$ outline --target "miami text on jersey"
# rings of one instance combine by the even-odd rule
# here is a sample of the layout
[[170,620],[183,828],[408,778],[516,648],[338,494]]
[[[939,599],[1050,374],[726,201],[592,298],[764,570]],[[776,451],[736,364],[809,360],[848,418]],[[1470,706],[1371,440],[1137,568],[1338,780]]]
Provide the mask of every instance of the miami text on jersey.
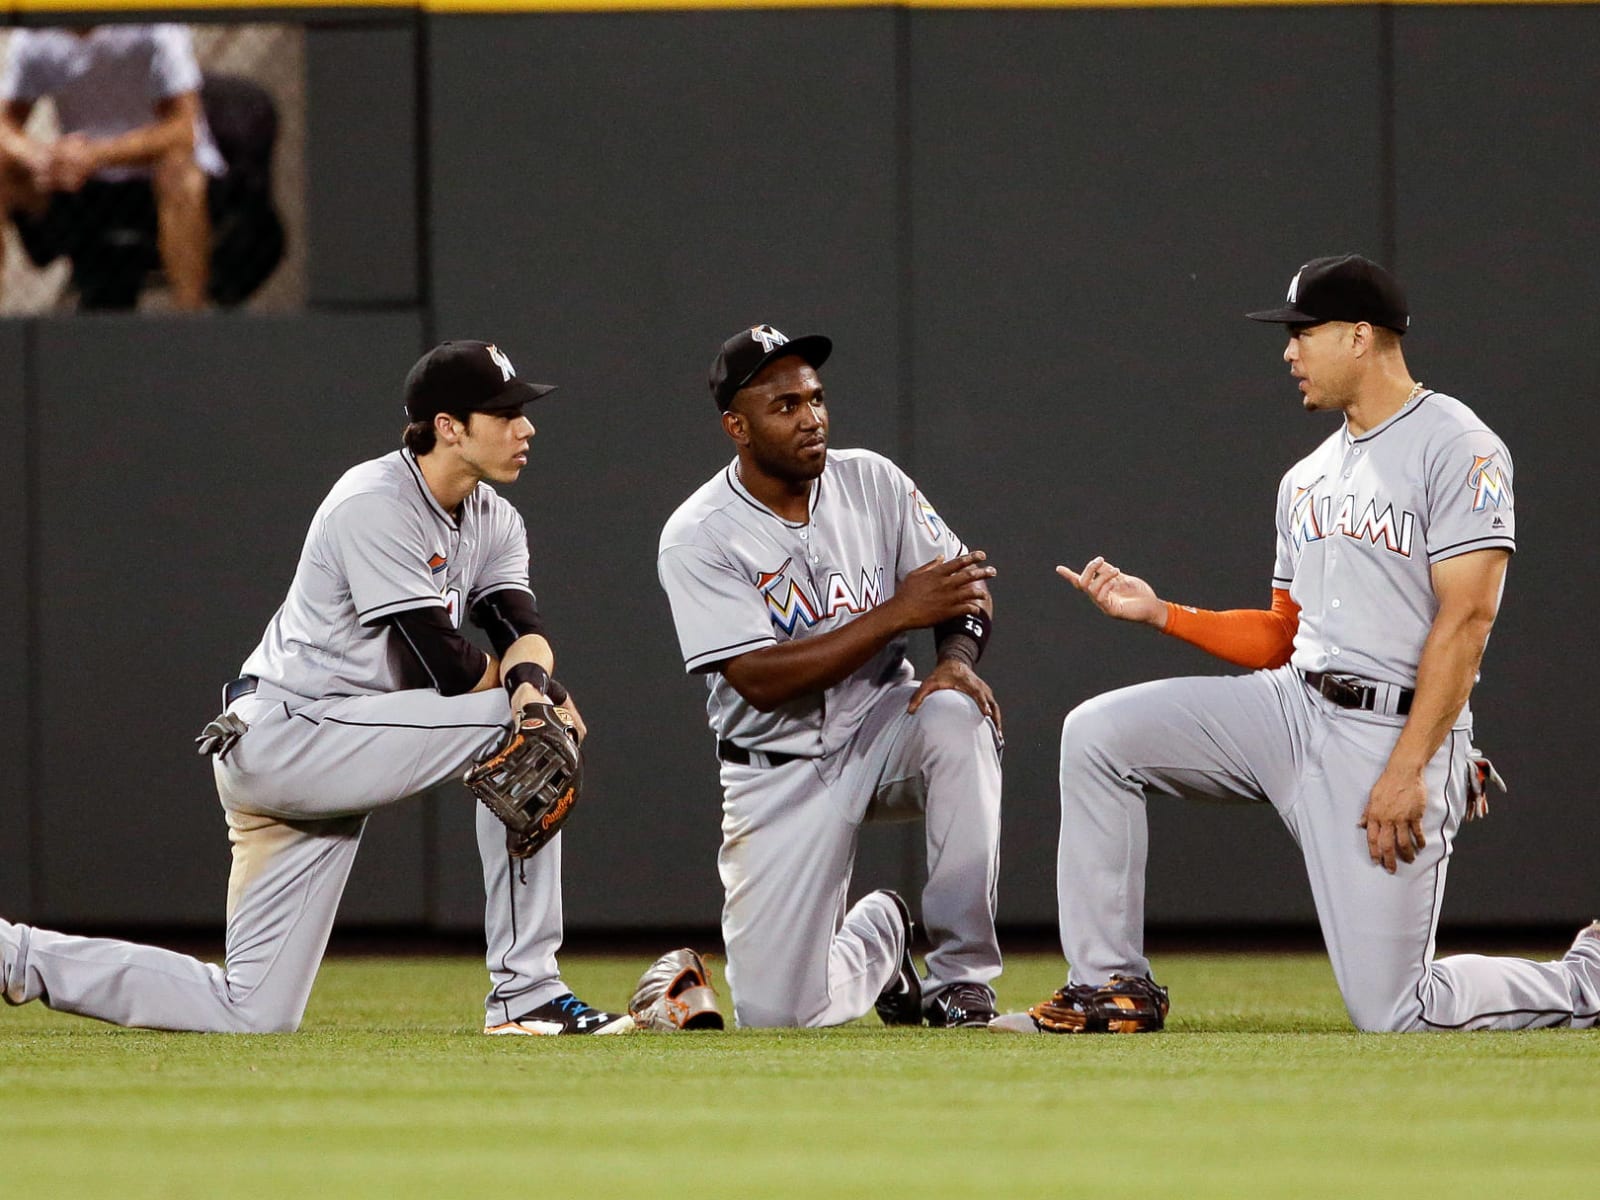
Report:
[[1494,462],[1496,454],[1492,453],[1487,456],[1474,456],[1474,462],[1467,475],[1466,486],[1474,490],[1473,511],[1483,511],[1490,507],[1498,508],[1510,497],[1510,491],[1499,465]]
[[787,580],[787,588],[781,587],[792,561],[791,557],[774,571],[759,573],[756,584],[766,601],[770,617],[775,626],[792,636],[800,622],[809,628],[842,612],[858,614],[882,602],[882,567],[862,570],[859,591],[854,590],[843,572],[835,571],[828,576],[819,596],[813,597],[795,580]]
[[1333,507],[1335,498],[1331,495],[1317,496],[1308,488],[1296,488],[1290,511],[1290,530],[1296,551],[1331,534],[1341,534],[1356,540],[1364,540],[1404,557],[1410,557],[1416,521],[1414,513],[1402,510],[1397,517],[1392,504],[1379,508],[1377,498],[1370,499],[1358,510],[1357,496],[1348,493],[1341,499],[1336,512]]

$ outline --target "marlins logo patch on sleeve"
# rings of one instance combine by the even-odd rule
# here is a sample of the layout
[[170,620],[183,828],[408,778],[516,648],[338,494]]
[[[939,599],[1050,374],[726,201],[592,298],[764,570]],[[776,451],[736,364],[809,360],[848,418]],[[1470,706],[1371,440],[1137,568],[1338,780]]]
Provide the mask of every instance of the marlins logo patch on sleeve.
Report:
[[946,528],[942,519],[928,500],[923,496],[919,490],[913,489],[910,495],[915,518],[927,533],[931,541],[938,542],[945,536]]
[[1510,499],[1510,489],[1503,475],[1500,465],[1495,461],[1497,453],[1484,456],[1474,455],[1474,461],[1467,475],[1466,486],[1474,491],[1473,511],[1477,512],[1499,507]]

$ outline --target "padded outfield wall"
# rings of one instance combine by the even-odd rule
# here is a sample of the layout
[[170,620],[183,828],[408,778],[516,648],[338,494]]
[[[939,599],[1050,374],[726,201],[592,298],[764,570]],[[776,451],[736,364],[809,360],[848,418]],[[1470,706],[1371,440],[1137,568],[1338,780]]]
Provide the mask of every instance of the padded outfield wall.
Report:
[[[0,806],[0,913],[73,926],[220,923],[228,850],[208,771],[189,746],[284,592],[311,511],[343,466],[396,445],[400,378],[435,338],[488,336],[562,391],[537,412],[536,471],[508,493],[528,518],[538,590],[568,679],[592,724],[590,807],[566,844],[568,924],[593,928],[714,924],[719,796],[700,683],[683,677],[653,558],[661,521],[729,456],[704,389],[704,367],[726,333],[756,320],[831,334],[834,442],[888,451],[913,473],[950,522],[999,566],[997,633],[984,667],[1008,714],[1002,920],[1052,922],[1056,736],[1066,710],[1107,687],[1218,667],[1195,649],[1099,618],[1051,572],[1104,551],[1175,599],[1218,608],[1266,603],[1275,481],[1331,427],[1300,412],[1274,333],[1238,315],[1275,299],[1300,260],[1352,248],[1393,262],[1410,285],[1416,324],[1406,346],[1416,376],[1473,404],[1507,438],[1517,462],[1521,544],[1475,702],[1480,736],[1515,790],[1459,839],[1445,921],[1570,923],[1595,909],[1587,764],[1596,568],[1583,543],[1594,508],[1588,459],[1600,429],[1588,365],[1600,152],[1600,6],[806,6],[748,8],[642,5],[539,11],[393,7],[246,11],[306,22],[307,311],[296,315],[44,317],[0,323],[0,382],[13,623],[0,672],[9,796]],[[1210,810],[1159,800],[1152,807],[1150,920],[1222,924],[1312,917],[1298,854],[1268,808]],[[481,907],[466,800],[454,790],[374,817],[343,910],[344,921],[472,929]],[[916,887],[917,833],[899,826],[866,837],[857,885]],[[93,19],[27,4],[14,22]]]

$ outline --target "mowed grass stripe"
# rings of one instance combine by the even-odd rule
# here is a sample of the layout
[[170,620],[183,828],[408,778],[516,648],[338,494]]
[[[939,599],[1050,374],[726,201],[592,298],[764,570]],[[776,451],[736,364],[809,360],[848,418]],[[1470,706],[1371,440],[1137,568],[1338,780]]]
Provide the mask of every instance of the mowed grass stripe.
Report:
[[[1322,955],[1168,955],[1157,965],[1175,1000],[1169,1032],[1155,1037],[1007,1038],[979,1031],[885,1030],[869,1020],[845,1029],[583,1039],[488,1039],[475,1032],[485,975],[472,959],[332,959],[323,968],[303,1033],[289,1037],[214,1037],[126,1031],[30,1008],[0,1011],[0,1137],[6,1150],[0,1197],[251,1197],[660,1196],[682,1191],[713,1197],[1068,1197],[1094,1193],[1159,1197],[1294,1196],[1594,1196],[1600,1035],[1577,1031],[1490,1035],[1376,1036],[1351,1032]],[[567,982],[592,1003],[620,1005],[646,963],[630,958],[566,957]],[[1003,1006],[1031,1004],[1061,982],[1055,956],[1012,956],[1000,988]]]

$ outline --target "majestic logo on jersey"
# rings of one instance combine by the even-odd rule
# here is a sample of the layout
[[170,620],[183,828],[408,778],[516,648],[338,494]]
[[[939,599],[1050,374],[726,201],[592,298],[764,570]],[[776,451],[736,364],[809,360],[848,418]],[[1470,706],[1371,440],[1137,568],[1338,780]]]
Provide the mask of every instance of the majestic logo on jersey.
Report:
[[883,595],[882,568],[862,571],[859,590],[854,589],[844,574],[837,571],[830,573],[820,596],[811,596],[794,580],[787,580],[787,588],[782,587],[793,559],[789,558],[774,571],[759,573],[755,583],[766,602],[770,618],[775,626],[791,636],[802,623],[809,628],[842,612],[858,614],[880,603]]
[[769,353],[776,348],[786,344],[789,340],[786,336],[769,325],[765,324],[751,328],[751,337],[761,345],[764,352]]
[[1380,508],[1376,498],[1368,499],[1362,507],[1353,493],[1340,498],[1336,511],[1332,495],[1316,496],[1312,490],[1320,478],[1306,487],[1296,487],[1290,506],[1289,531],[1294,546],[1298,550],[1331,534],[1341,534],[1354,540],[1364,540],[1403,557],[1410,558],[1417,519],[1413,513],[1403,510],[1397,515],[1392,504]]
[[428,566],[432,575],[436,578],[447,569],[448,561],[445,557],[436,553],[428,559]]
[[1498,452],[1485,456],[1474,456],[1474,462],[1467,475],[1466,486],[1474,490],[1473,512],[1484,511],[1490,507],[1497,508],[1510,499],[1510,489],[1500,466],[1494,462]]
[[947,528],[929,501],[917,490],[913,489],[910,494],[914,518],[924,529],[931,541],[938,542],[943,538]]
[[493,344],[489,344],[486,348],[489,354],[502,373],[504,382],[509,382],[515,377],[515,371],[508,357]]

